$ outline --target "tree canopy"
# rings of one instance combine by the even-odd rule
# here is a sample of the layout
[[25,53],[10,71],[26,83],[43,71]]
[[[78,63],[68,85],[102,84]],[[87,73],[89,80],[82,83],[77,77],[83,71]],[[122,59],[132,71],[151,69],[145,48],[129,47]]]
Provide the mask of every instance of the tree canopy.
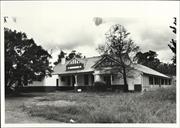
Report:
[[142,53],[143,52],[139,52],[137,53],[135,59],[136,57],[137,63],[144,65],[153,69],[167,75],[176,75],[176,67],[174,63],[170,64],[171,63],[165,63],[161,62],[159,58],[158,59],[158,55],[155,51],[151,51],[150,49],[150,51]]
[[[74,57],[78,58],[82,58],[82,53],[75,51],[77,50],[73,50],[66,56],[66,60],[70,60]],[[85,57],[85,56],[84,55],[84,57]]]
[[49,58],[51,58],[51,55],[45,50],[40,46],[39,46],[35,43],[33,39],[28,39],[25,33],[21,32],[13,31],[7,28],[4,29],[5,39],[5,85],[6,91],[9,90],[15,89],[17,87],[23,86],[35,80],[40,80],[46,75],[51,73],[51,68],[49,65]]
[[139,47],[133,42],[134,41],[127,36],[131,33],[127,32],[127,31],[124,26],[117,24],[116,24],[112,26],[105,35],[106,35],[106,44],[98,47],[98,50],[104,54],[108,54],[117,59],[120,63],[120,67],[119,72],[123,74],[122,75],[124,80],[124,91],[128,91],[127,75],[130,70],[133,69],[132,64],[134,59],[133,59],[139,49]]
[[65,52],[61,50],[58,56],[58,59],[55,63],[54,61],[54,65],[56,65],[60,63],[61,63],[63,57],[64,59],[66,54]]
[[139,52],[136,54],[137,62],[138,63],[144,65],[153,69],[156,69],[157,67],[160,63],[160,60],[156,57],[158,56],[156,52],[150,50],[147,52],[143,52],[145,53]]
[[[170,42],[170,44],[168,44],[169,47],[174,54],[173,58],[172,59],[174,64],[176,64],[176,39],[172,39]],[[174,23],[173,21],[174,26],[169,26],[172,30],[173,33],[176,34],[176,17],[174,17]]]

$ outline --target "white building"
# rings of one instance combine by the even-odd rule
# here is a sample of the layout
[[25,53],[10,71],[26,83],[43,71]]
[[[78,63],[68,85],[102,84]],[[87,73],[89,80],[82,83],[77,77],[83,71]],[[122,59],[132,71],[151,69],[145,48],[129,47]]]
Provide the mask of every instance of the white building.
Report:
[[[107,55],[105,56],[101,56],[86,58],[74,58],[69,61],[61,61],[64,62],[59,64],[54,67],[54,71],[51,77],[44,80],[44,84],[45,86],[66,87],[71,87],[78,86],[76,87],[81,88],[92,87],[96,81],[104,81],[105,85],[109,87],[109,88],[118,89],[123,89],[124,84],[122,75],[117,71],[120,67],[119,65],[119,61]],[[132,91],[141,91],[158,88],[161,87],[167,87],[172,84],[171,83],[171,78],[148,67],[138,64],[133,64],[133,70],[130,70],[127,75],[128,89]]]

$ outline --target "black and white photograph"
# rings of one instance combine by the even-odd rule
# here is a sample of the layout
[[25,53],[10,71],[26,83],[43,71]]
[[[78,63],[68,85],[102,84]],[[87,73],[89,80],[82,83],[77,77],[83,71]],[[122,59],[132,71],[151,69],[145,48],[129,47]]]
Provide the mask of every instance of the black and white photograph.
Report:
[[2,127],[83,127],[164,127],[168,127],[175,128],[179,127],[179,58],[179,1],[1,1],[1,121]]

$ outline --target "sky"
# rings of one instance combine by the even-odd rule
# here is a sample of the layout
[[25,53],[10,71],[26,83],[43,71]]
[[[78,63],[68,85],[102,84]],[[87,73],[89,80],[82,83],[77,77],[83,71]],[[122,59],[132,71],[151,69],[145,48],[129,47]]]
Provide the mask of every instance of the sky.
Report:
[[[53,59],[56,60],[60,49],[66,52],[74,50],[83,54],[81,55],[88,57],[100,55],[96,49],[99,44],[105,44],[105,33],[109,30],[112,25],[117,24],[123,25],[127,30],[130,34],[130,38],[134,41],[136,45],[140,46],[140,50],[143,52],[148,52],[146,51],[152,50],[158,53],[158,58],[163,62],[170,62],[173,55],[171,51],[168,46],[170,40],[176,37],[168,26],[173,25],[173,18],[178,16],[179,7],[179,3],[176,1],[147,1],[149,2],[141,1],[128,1],[116,2],[118,1],[111,2],[101,1],[77,2],[43,1],[30,1],[32,2],[24,1],[16,2],[8,1],[10,2],[3,1],[1,4],[2,17],[4,16],[8,16],[7,23],[4,23],[4,26],[19,31],[25,32],[29,38],[33,38],[37,44],[49,51],[53,48]],[[97,19],[101,19],[100,20],[99,24]]]

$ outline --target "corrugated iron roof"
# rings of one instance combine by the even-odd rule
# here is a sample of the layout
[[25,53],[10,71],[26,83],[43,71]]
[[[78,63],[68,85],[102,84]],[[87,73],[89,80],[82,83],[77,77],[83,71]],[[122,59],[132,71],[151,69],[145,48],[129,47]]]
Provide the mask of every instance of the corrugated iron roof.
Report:
[[134,68],[146,74],[158,76],[167,78],[171,78],[170,77],[155,70],[140,64],[134,64]]
[[[75,58],[84,64],[84,69],[78,70],[74,70],[66,71],[66,66],[71,60],[70,61],[66,61],[64,65],[63,63],[63,65],[59,63],[59,64],[54,67],[54,71],[53,74],[70,74],[81,73],[94,72],[94,68],[92,66],[98,62],[102,57],[100,56],[94,56],[96,57],[82,58]],[[133,66],[135,69],[140,71],[146,74],[158,76],[167,78],[171,78],[169,77],[168,76],[163,74],[148,67],[144,66],[140,64],[134,64]]]

